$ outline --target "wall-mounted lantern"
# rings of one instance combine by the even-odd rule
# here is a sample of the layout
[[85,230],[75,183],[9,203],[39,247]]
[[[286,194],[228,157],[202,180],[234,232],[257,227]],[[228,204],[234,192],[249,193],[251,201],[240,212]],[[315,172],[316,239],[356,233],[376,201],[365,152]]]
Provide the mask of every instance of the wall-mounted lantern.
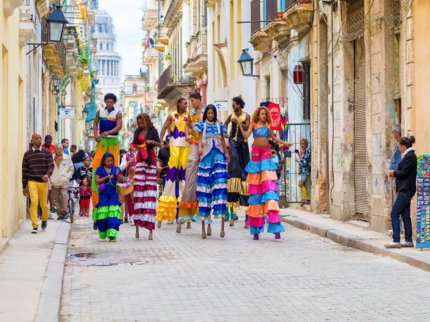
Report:
[[253,63],[254,59],[248,54],[248,48],[241,50],[243,51],[238,61],[239,65],[240,64],[243,76],[255,77],[259,77],[259,75],[253,75]]
[[296,65],[293,72],[294,83],[297,84],[303,84],[304,82],[304,70],[302,65],[300,64],[298,65]]

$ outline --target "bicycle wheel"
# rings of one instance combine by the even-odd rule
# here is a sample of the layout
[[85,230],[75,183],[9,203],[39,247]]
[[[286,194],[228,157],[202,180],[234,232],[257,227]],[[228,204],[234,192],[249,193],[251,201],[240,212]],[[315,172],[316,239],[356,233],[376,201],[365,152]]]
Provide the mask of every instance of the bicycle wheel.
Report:
[[70,218],[70,222],[73,223],[74,211],[75,205],[73,199],[74,198],[69,198],[68,203],[68,207]]

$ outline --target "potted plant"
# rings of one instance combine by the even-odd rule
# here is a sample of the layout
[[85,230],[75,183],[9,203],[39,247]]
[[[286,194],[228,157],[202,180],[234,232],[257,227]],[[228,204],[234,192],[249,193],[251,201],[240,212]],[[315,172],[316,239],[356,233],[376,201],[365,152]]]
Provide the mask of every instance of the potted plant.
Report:
[[167,55],[166,53],[165,59],[166,61],[170,61],[171,59],[171,55],[169,52]]

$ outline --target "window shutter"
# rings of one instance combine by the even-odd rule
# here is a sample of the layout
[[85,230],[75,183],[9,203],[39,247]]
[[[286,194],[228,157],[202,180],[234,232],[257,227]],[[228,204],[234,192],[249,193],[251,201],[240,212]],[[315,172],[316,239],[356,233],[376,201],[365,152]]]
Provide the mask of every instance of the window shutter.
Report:
[[251,3],[251,21],[256,21],[251,23],[251,34],[255,33],[259,28],[260,30],[260,22],[257,22],[261,20],[260,15],[260,0],[252,0]]

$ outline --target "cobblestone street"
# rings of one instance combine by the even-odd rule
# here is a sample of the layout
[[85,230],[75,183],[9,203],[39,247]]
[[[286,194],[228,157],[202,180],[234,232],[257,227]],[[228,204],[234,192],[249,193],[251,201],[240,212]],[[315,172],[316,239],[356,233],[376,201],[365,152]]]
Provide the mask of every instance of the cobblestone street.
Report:
[[391,259],[377,256],[339,245],[329,240],[292,227],[286,224],[282,241],[275,241],[272,235],[262,234],[260,241],[253,241],[248,231],[243,228],[243,218],[233,227],[226,226],[226,238],[219,237],[220,221],[215,221],[211,235],[205,240],[201,240],[200,225],[193,223],[192,230],[183,228],[181,234],[177,234],[175,225],[164,224],[162,228],[154,231],[154,241],[148,241],[147,230],[141,230],[140,239],[134,238],[134,228],[125,223],[121,228],[119,240],[115,243],[99,240],[90,220],[78,218],[72,227],[64,283],[60,321],[401,321],[428,321],[430,309],[426,304],[430,299],[430,284],[429,273]]

